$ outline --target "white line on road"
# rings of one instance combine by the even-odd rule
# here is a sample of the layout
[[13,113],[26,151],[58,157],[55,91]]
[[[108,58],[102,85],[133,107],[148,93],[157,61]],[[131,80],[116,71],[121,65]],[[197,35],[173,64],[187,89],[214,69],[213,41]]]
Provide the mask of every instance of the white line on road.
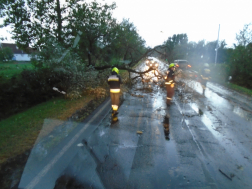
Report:
[[109,102],[110,104],[110,100],[97,112],[96,116],[94,116],[90,119],[86,125],[70,140],[68,144],[64,146],[62,150],[53,158],[51,162],[44,167],[42,171],[40,171],[38,175],[24,188],[29,189],[33,189],[38,183],[41,179],[43,177],[47,174],[47,173],[54,165],[62,156],[76,141],[80,136],[88,127],[92,121],[96,118],[97,115],[99,115],[107,105]]
[[[197,141],[190,128],[188,124],[189,124],[189,121],[185,119],[184,120],[189,131],[193,139],[193,140],[196,144],[196,145],[198,148],[202,156],[203,156],[202,150],[201,149]],[[184,116],[183,112],[180,106],[176,100],[175,96],[174,98],[173,98],[175,103],[179,110],[182,116]]]

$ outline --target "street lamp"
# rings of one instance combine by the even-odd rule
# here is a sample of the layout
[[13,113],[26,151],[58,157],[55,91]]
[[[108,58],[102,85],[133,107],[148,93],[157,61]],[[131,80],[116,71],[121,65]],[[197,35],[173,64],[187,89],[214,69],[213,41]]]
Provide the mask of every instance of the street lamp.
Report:
[[219,45],[218,47],[219,38],[220,24],[219,24],[218,37],[215,51],[216,51],[215,61],[215,65],[216,67],[217,57],[218,51]]

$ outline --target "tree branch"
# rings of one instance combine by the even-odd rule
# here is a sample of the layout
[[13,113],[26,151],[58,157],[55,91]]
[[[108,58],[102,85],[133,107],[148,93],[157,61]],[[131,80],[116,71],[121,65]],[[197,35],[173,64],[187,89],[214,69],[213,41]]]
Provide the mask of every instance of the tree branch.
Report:
[[162,53],[155,49],[153,50],[160,54],[164,56],[166,55]]
[[133,66],[134,64],[139,62],[140,60],[148,55],[152,52],[157,48],[163,48],[166,46],[162,45],[158,45],[160,46],[157,46],[152,49],[148,49],[140,58],[135,61],[132,60],[130,64],[129,65],[129,66]]
[[153,70],[156,70],[151,67],[147,70],[143,72],[139,72],[134,70],[130,68],[124,67],[126,66],[115,65],[111,66],[113,65],[107,65],[105,66],[97,67],[93,67],[97,70],[102,70],[110,68],[117,67],[119,69],[123,70],[127,70],[129,72],[140,74],[144,74],[149,72]]

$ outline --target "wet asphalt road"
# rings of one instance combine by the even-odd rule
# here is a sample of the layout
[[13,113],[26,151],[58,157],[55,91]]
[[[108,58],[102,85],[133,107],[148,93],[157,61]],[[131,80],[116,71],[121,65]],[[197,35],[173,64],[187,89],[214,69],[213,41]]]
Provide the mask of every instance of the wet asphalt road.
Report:
[[[78,188],[252,188],[252,155],[252,147],[251,143],[252,137],[252,114],[251,98],[239,94],[228,90],[214,83],[208,83],[205,96],[202,95],[202,89],[199,83],[188,79],[177,78],[176,90],[172,105],[168,108],[165,103],[166,95],[164,88],[152,83],[142,85],[141,80],[127,93],[123,94],[123,102],[119,109],[118,121],[114,123],[110,111],[110,100],[106,101],[84,122],[73,128],[74,123],[70,122],[65,123],[43,138],[38,139],[37,143],[32,151],[23,173],[19,188]],[[160,62],[159,70],[166,71],[166,65]],[[145,70],[145,64],[139,66],[139,70]],[[61,141],[55,144],[51,141]]]

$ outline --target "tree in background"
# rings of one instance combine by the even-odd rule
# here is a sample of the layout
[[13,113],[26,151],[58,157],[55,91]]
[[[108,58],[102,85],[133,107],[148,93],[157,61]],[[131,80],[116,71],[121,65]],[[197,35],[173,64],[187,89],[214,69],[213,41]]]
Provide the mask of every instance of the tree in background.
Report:
[[115,37],[113,30],[116,26],[116,19],[112,18],[112,12],[116,7],[115,3],[108,5],[102,5],[94,1],[89,4],[85,2],[86,3],[80,4],[76,4],[73,9],[69,11],[69,21],[66,27],[68,31],[70,38],[74,38],[80,30],[81,33],[80,40],[75,50],[80,57],[82,58],[83,62],[88,58],[88,65],[92,65],[95,66],[97,60],[102,58],[103,53],[103,49],[107,46],[111,44]]
[[8,61],[12,60],[12,59],[14,56],[12,49],[8,47],[3,47],[5,48],[0,48],[0,61]]
[[[205,40],[202,40],[198,42],[188,42],[188,38],[186,34],[174,34],[173,36],[168,38],[164,43],[165,49],[160,51],[165,54],[165,59],[167,58],[169,62],[171,62],[177,59],[185,59],[189,61],[189,62],[193,64],[197,64],[206,63],[204,62],[212,63],[215,61],[215,57],[217,41],[206,42]],[[219,45],[218,54],[218,63],[222,63],[226,61],[227,60],[226,45],[225,41],[221,41]]]
[[124,19],[118,26],[116,29],[116,35],[115,39],[111,45],[111,48],[116,49],[115,55],[117,54],[119,58],[121,58],[124,60],[134,60],[138,57],[145,53],[145,41],[141,38],[137,32],[137,30],[133,23],[130,23],[129,20]]
[[248,88],[252,88],[252,82],[251,84],[252,76],[252,43],[251,43],[246,46],[239,45],[234,49],[232,54],[230,58],[230,69],[231,67],[230,74],[233,76],[232,81],[237,84],[240,85],[244,86]]
[[252,42],[252,25],[251,23],[249,24],[245,24],[243,28],[244,29],[240,31],[239,34],[236,34],[236,39],[238,43],[238,45],[246,46],[250,43]]
[[[167,41],[165,41],[163,45],[165,46],[165,50],[163,52],[165,55],[164,59],[168,59],[168,62],[172,62],[174,60],[179,56],[184,56],[183,52],[181,51],[185,51],[187,43],[188,43],[188,39],[187,34],[174,34],[173,36],[168,38]],[[176,51],[175,49],[176,47]]]
[[233,50],[229,49],[228,52],[229,56],[230,72],[229,74],[232,75],[232,82],[236,83],[237,84],[251,89],[252,87],[252,82],[251,84],[252,76],[252,33],[250,28],[251,24],[245,24],[243,30],[241,30],[236,36],[237,41],[237,45],[233,45],[236,47]]
[[4,18],[4,22],[3,26],[11,26],[13,30],[12,32],[13,38],[16,42],[19,48],[25,50],[28,46],[40,50],[46,47],[49,42],[53,43],[57,42],[64,46],[68,45],[72,42],[69,37],[67,32],[66,23],[69,22],[68,12],[74,8],[78,1],[72,0],[67,1],[63,4],[60,3],[60,0],[49,0],[45,1],[33,0],[19,0],[15,1],[8,1],[4,6],[1,11],[0,17]]
[[34,48],[41,52],[43,50],[41,61],[51,59],[53,55],[50,55],[52,47],[59,48],[59,52],[63,49],[68,49],[72,47],[74,39],[79,35],[80,39],[73,51],[75,53],[81,58],[83,63],[88,66],[104,63],[109,63],[114,57],[121,58],[133,61],[138,59],[142,54],[145,49],[145,42],[138,34],[134,25],[125,19],[121,24],[117,24],[116,19],[112,18],[112,12],[116,7],[115,2],[110,5],[98,3],[94,1],[89,3],[82,1],[70,0],[60,4],[60,0],[50,0],[46,1],[32,0],[18,0],[16,1],[5,1],[7,2],[1,10],[1,14],[0,16],[4,18],[4,27],[9,25],[13,27],[13,39],[15,39],[19,48],[24,50],[28,47]]

